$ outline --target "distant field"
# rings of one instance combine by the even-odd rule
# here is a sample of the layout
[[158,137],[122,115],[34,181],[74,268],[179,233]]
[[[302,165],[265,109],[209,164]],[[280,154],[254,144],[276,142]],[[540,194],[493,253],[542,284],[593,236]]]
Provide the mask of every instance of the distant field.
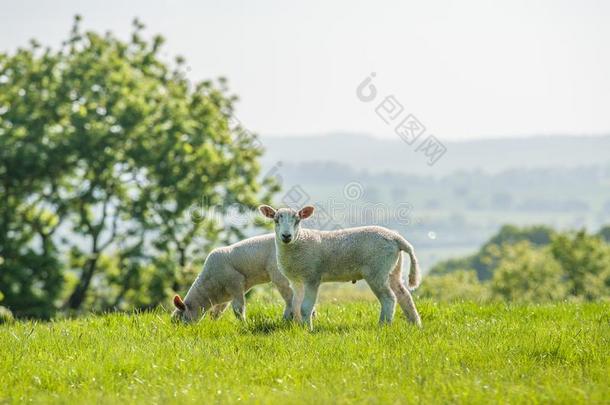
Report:
[[15,403],[31,402],[116,403],[335,403],[514,403],[608,403],[610,399],[610,304],[564,304],[537,306],[478,305],[474,303],[438,304],[427,301],[418,301],[424,324],[423,331],[411,326],[399,315],[392,326],[377,327],[378,304],[369,302],[349,303],[321,303],[314,333],[280,321],[281,306],[255,302],[249,306],[249,323],[241,325],[228,312],[217,323],[208,320],[194,325],[172,325],[167,313],[160,312],[135,315],[107,315],[45,323],[22,322],[0,326],[0,402]]

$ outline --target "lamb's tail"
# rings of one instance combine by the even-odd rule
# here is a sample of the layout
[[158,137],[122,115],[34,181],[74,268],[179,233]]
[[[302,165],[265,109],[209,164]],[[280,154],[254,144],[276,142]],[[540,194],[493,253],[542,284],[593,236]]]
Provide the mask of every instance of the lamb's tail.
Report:
[[410,268],[408,280],[408,286],[413,289],[418,287],[421,279],[420,270],[418,262],[413,246],[405,239],[401,235],[397,234],[396,241],[400,250],[405,252],[409,255],[410,259]]

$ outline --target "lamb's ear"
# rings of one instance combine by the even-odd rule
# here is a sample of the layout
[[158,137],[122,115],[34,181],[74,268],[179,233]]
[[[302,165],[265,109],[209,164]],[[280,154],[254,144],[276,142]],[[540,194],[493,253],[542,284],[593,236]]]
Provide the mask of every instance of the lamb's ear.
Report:
[[176,308],[182,311],[185,311],[186,309],[186,304],[184,303],[182,299],[179,295],[175,295],[173,299],[173,303]]
[[314,207],[310,205],[306,205],[308,206],[303,207],[298,213],[300,219],[304,219],[308,218],[312,215],[314,211]]
[[258,208],[261,214],[266,217],[269,218],[273,219],[275,217],[276,211],[275,209],[267,205],[262,205],[258,207]]

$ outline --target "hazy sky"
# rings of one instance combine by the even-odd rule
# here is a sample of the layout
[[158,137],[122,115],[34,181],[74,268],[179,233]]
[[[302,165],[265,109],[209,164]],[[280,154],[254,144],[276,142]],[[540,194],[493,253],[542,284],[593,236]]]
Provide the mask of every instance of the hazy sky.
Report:
[[[264,135],[294,135],[349,131],[393,137],[392,129],[375,114],[375,103],[392,94],[404,107],[404,114],[413,113],[427,128],[428,132],[445,139],[542,134],[610,134],[610,1],[420,1],[313,1],[301,2],[275,1],[55,1],[4,1],[0,7],[0,51],[12,51],[33,37],[45,44],[58,45],[66,36],[74,13],[83,15],[85,29],[111,30],[126,37],[133,17],[138,16],[147,26],[147,32],[165,35],[167,56],[185,55],[194,80],[226,75],[232,90],[241,97],[237,113],[244,125]],[[379,98],[366,104],[356,97],[356,86],[373,71]]]

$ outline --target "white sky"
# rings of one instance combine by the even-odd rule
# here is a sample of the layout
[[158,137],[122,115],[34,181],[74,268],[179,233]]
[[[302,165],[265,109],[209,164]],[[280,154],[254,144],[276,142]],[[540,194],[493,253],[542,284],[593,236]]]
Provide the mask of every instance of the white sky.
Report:
[[85,29],[110,30],[126,37],[135,15],[147,25],[147,33],[162,33],[167,39],[165,50],[168,56],[185,55],[194,80],[226,75],[232,90],[239,95],[238,116],[247,127],[266,135],[307,135],[340,131],[396,136],[374,112],[374,105],[361,102],[356,97],[355,88],[371,71],[377,74],[375,82],[381,96],[392,94],[405,106],[405,112],[416,114],[430,132],[444,140],[540,134],[610,134],[610,1],[420,1],[313,1],[301,2],[275,1],[55,1],[4,1],[0,6],[0,51],[12,51],[33,37],[45,44],[58,45],[67,35],[74,13],[83,15]]

